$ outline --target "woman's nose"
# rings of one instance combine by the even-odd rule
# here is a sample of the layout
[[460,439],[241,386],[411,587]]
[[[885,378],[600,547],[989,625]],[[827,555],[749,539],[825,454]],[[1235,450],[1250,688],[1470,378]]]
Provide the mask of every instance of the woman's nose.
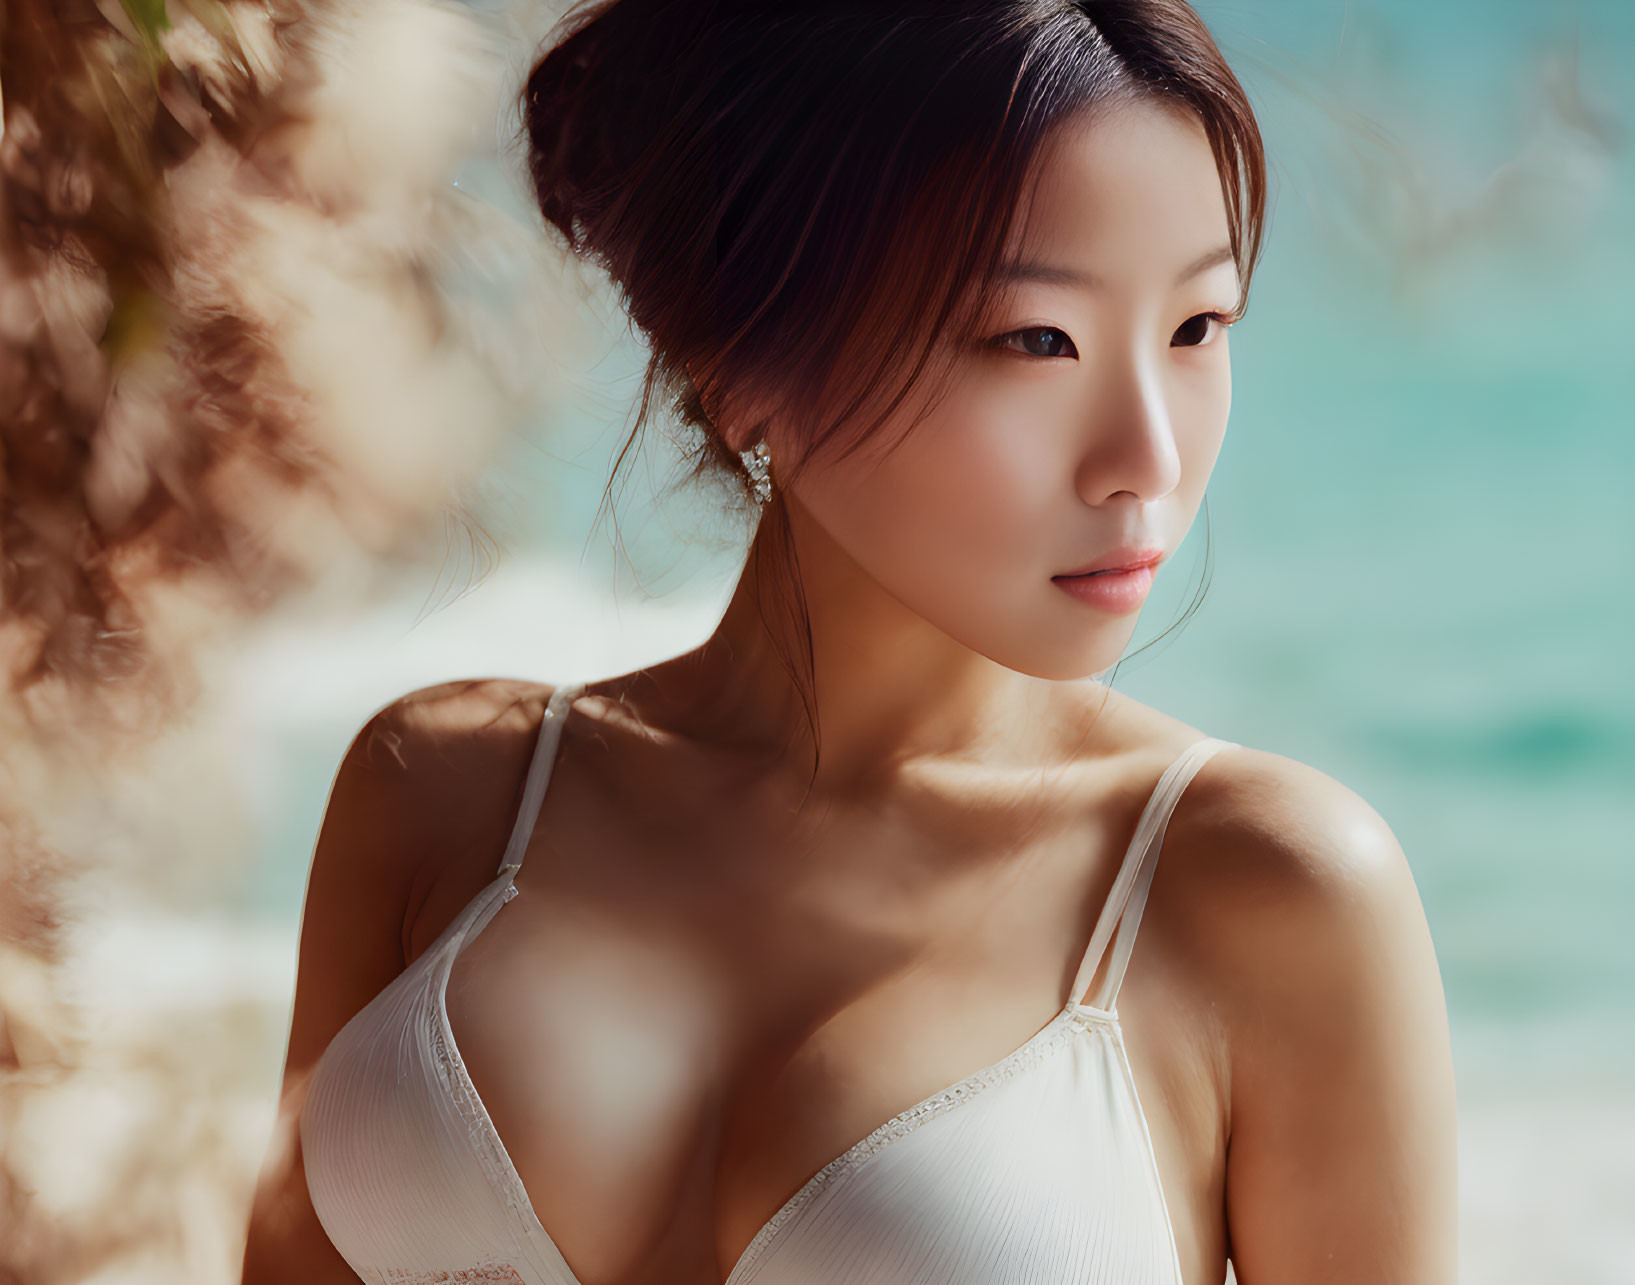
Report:
[[1137,361],[1126,361],[1109,370],[1100,385],[1079,465],[1078,489],[1086,503],[1097,504],[1118,493],[1128,491],[1147,503],[1175,490],[1181,478],[1181,461],[1169,401],[1159,374]]

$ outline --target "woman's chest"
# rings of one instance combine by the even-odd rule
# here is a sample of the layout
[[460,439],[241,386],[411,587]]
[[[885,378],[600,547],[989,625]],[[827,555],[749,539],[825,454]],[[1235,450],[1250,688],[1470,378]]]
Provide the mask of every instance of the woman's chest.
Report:
[[[1024,1046],[1064,1003],[1119,854],[1092,855],[1112,834],[1046,833],[1012,848],[1006,861],[916,851],[912,837],[833,827],[827,837],[807,836],[806,860],[744,874],[724,833],[689,883],[655,860],[651,838],[621,849],[615,825],[600,830],[594,874],[578,864],[528,857],[516,896],[454,961],[446,1000],[451,1027],[472,1079],[546,1229],[584,1284],[695,1281],[716,1285],[791,1197],[888,1119]],[[1225,1147],[1210,1054],[1185,1020],[1174,967],[1163,959],[1163,934],[1148,927],[1122,998],[1131,1088],[1142,1107],[1186,1279],[1217,1279],[1224,1254],[1219,1175]],[[893,857],[870,857],[871,842],[888,843]]]

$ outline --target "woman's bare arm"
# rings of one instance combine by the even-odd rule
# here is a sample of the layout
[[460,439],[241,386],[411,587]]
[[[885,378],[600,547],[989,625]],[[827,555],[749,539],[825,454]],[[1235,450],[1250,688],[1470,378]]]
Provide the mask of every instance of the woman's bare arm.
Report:
[[301,928],[294,1004],[277,1116],[250,1210],[242,1274],[243,1285],[356,1285],[358,1278],[327,1237],[309,1201],[297,1124],[313,1067],[337,1031],[405,967],[404,930],[411,894],[425,849],[415,834],[413,792],[406,788],[408,769],[402,752],[415,720],[405,717],[405,698],[378,712],[355,737],[342,760],[331,789],[309,873]]
[[1218,901],[1218,968],[1232,1031],[1230,1118],[1226,1186],[1230,1252],[1238,1285],[1455,1285],[1457,1277],[1457,1135],[1455,1083],[1443,986],[1421,902],[1403,851],[1385,821],[1360,796],[1317,770],[1278,755],[1256,754],[1217,854],[1233,885]]

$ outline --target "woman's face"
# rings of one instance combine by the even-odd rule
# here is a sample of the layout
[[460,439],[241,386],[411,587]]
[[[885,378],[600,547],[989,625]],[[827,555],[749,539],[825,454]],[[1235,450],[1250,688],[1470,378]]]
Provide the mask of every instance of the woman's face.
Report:
[[[786,491],[805,566],[813,555],[849,560],[895,600],[955,641],[1011,669],[1050,679],[1076,679],[1114,665],[1132,635],[1141,604],[1084,602],[1054,580],[1128,545],[1174,551],[1194,520],[1224,436],[1232,391],[1226,327],[1207,314],[1231,314],[1240,298],[1220,180],[1202,125],[1179,110],[1148,102],[1121,106],[1067,124],[1045,146],[1008,258],[1023,266],[1006,301],[986,319],[982,342],[959,356],[946,397],[892,452],[869,444],[838,463],[815,461]],[[894,441],[915,410],[910,405],[884,427],[883,442]],[[776,430],[770,436],[776,474]]]

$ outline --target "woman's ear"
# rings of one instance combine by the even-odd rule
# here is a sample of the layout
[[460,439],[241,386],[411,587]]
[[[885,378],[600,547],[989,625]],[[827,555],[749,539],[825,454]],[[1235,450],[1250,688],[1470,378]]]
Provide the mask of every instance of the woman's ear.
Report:
[[709,423],[720,432],[722,427],[719,417],[720,408],[713,396],[706,396],[704,389],[700,386],[690,364],[684,363],[684,370],[697,395],[704,414]]
[[685,368],[689,379],[693,381],[706,417],[724,442],[733,450],[741,453],[751,448],[761,435],[757,432],[758,420],[753,407],[742,405],[743,398],[727,399],[714,389],[707,393],[698,385],[688,364]]

